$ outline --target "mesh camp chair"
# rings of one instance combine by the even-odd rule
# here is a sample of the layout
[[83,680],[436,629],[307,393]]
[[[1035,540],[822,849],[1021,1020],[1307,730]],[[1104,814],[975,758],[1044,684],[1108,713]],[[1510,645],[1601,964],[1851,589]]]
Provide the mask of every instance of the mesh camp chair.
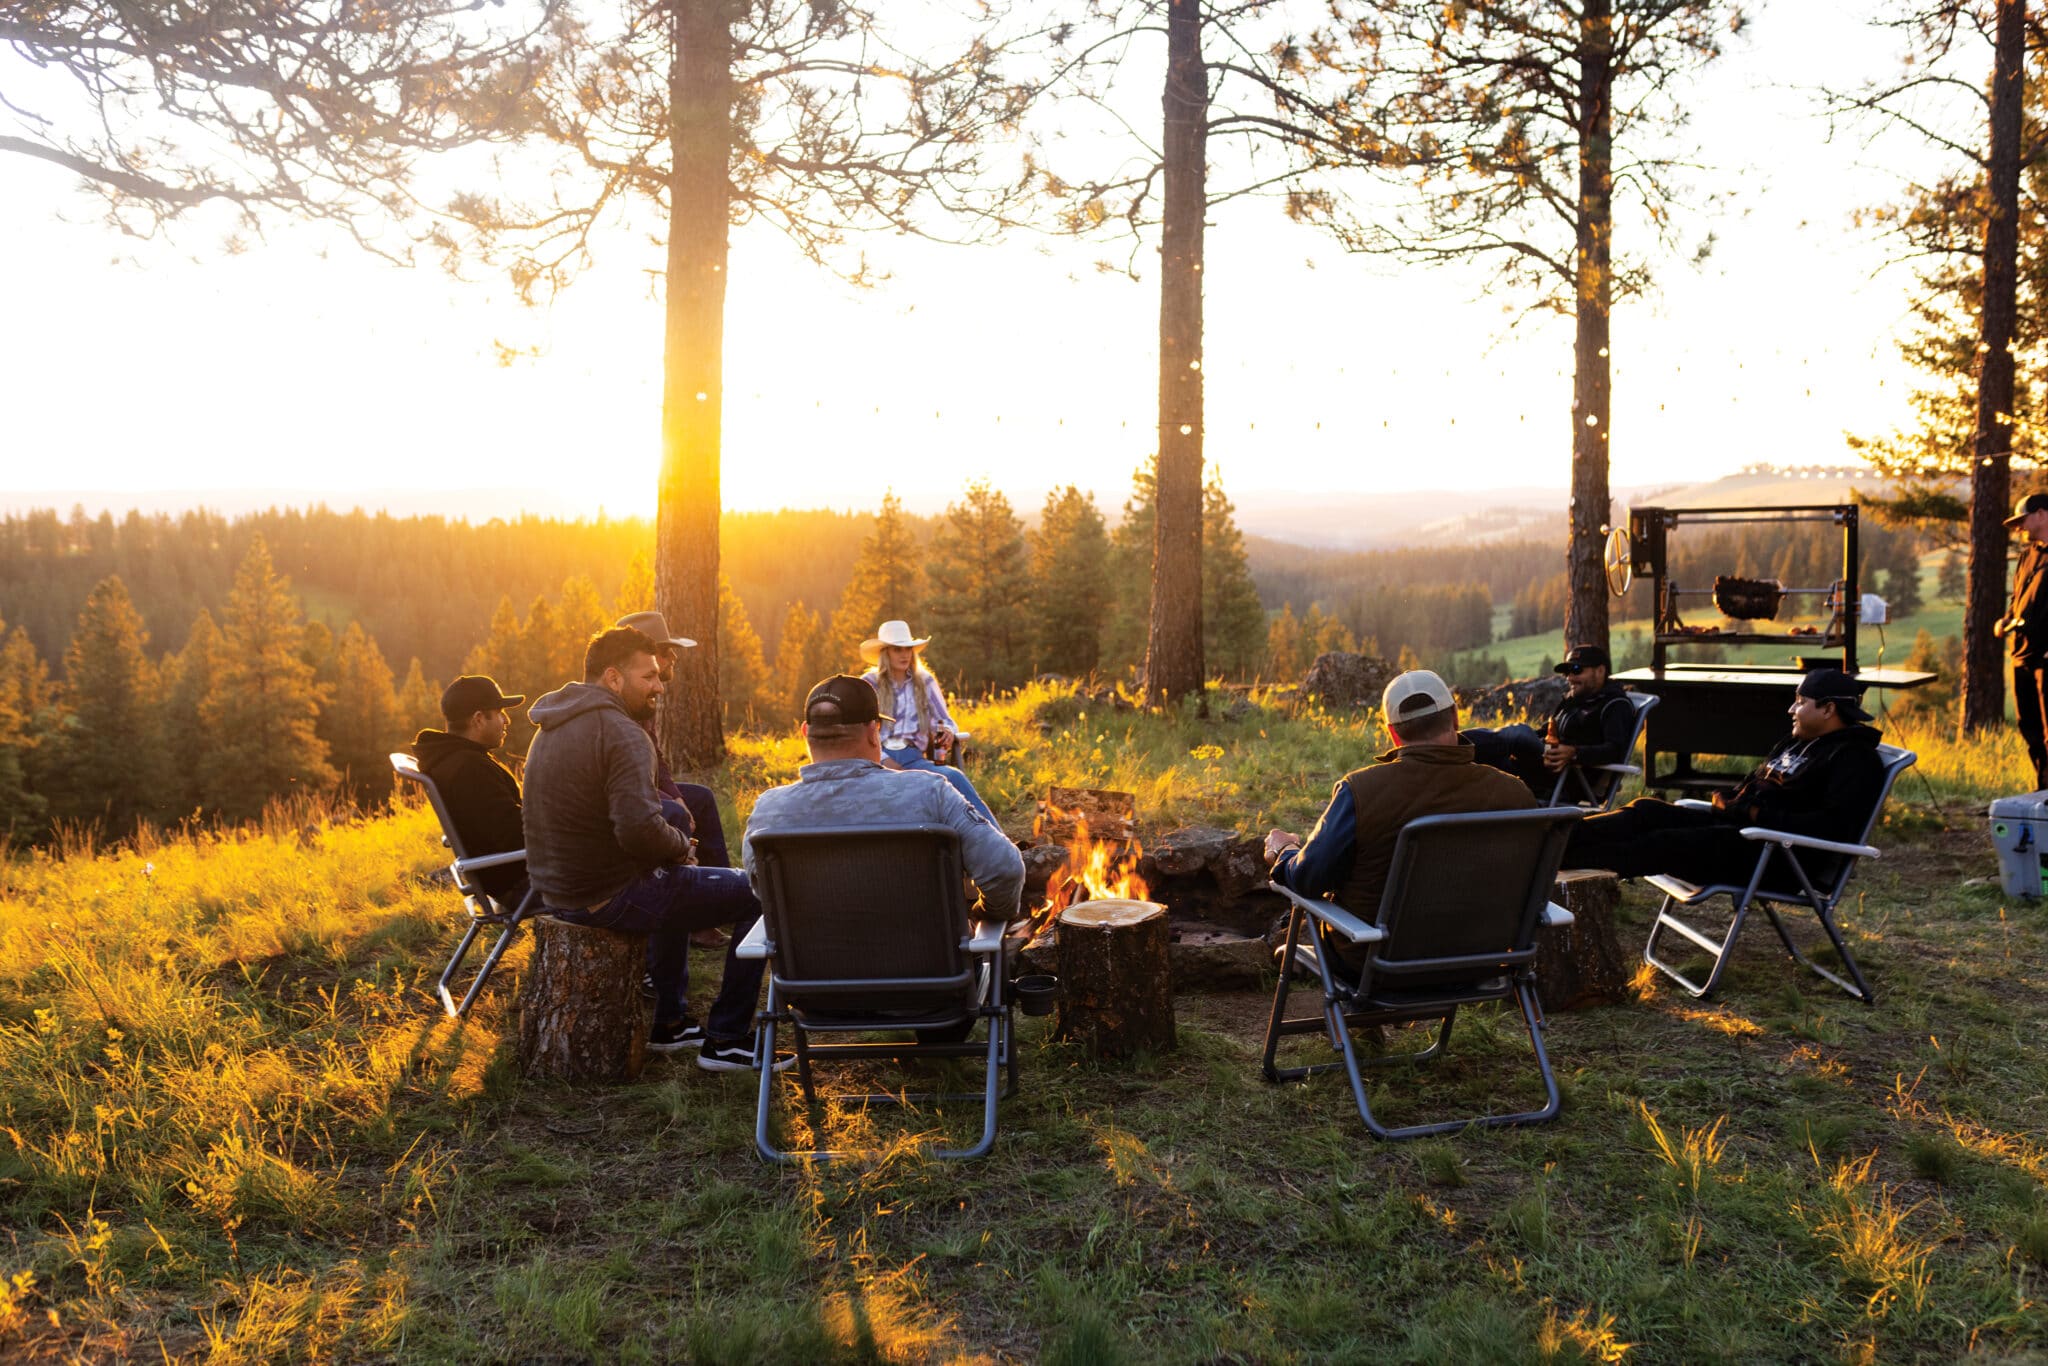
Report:
[[[1543,1122],[1556,1116],[1561,1101],[1543,1041],[1543,1020],[1533,981],[1538,929],[1572,923],[1572,915],[1548,901],[1571,826],[1584,814],[1575,806],[1510,812],[1438,815],[1412,820],[1400,832],[1376,920],[1370,923],[1335,902],[1311,899],[1274,884],[1291,906],[1280,972],[1266,1035],[1262,1071],[1267,1082],[1290,1080],[1341,1068],[1348,1079],[1366,1128],[1383,1139],[1407,1139],[1467,1128]],[[1522,1011],[1547,1101],[1541,1109],[1387,1128],[1372,1113],[1361,1068],[1433,1059],[1444,1051],[1459,1007],[1493,1001],[1512,1002]],[[1351,1036],[1351,1026],[1438,1020],[1437,1038],[1423,1051],[1360,1059]],[[1339,1055],[1338,1061],[1282,1068],[1275,1062],[1281,1037],[1324,1032]],[[1321,983],[1322,1009],[1319,1015],[1289,1018],[1285,1011],[1297,969]],[[1355,981],[1332,951],[1338,941],[1367,946],[1367,957]]]
[[[525,862],[524,849],[469,858],[435,783],[418,768],[417,761],[411,754],[393,753],[387,756],[397,777],[422,789],[440,824],[443,844],[456,856],[450,866],[456,888],[462,896],[469,922],[436,987],[447,1015],[457,1018],[465,1017],[523,921],[540,908],[537,894],[529,890],[517,906],[508,906],[487,894],[472,876],[483,869]],[[500,927],[500,933],[458,1003],[451,987],[469,950],[486,927]]]
[[[1877,749],[1884,766],[1883,781],[1856,842],[1835,842],[1758,827],[1743,827],[1739,833],[1759,844],[1757,861],[1746,883],[1698,886],[1671,875],[1655,875],[1645,879],[1666,896],[1645,945],[1644,960],[1697,998],[1714,991],[1729,963],[1749,909],[1760,906],[1794,959],[1865,1005],[1874,1004],[1874,996],[1833,920],[1835,911],[1859,858],[1878,858],[1881,852],[1867,843],[1897,778],[1918,759],[1914,752],[1882,744]],[[1779,907],[1803,906],[1813,911],[1839,958],[1847,978],[1812,961],[1795,943],[1779,913]],[[1659,939],[1673,933],[1714,957],[1704,982],[1697,982],[1658,955]],[[1732,916],[1721,938],[1677,914],[1723,895],[1731,898]],[[1818,886],[1793,852],[1796,848],[1835,856],[1839,865]],[[1702,807],[1709,804],[1695,801],[1680,804]]]
[[[1011,1006],[1005,998],[1003,923],[970,921],[957,833],[943,826],[796,829],[750,836],[763,915],[737,953],[768,960],[768,992],[758,1019],[757,1057],[773,1056],[778,1029],[788,1026],[794,1042],[797,1078],[807,1104],[816,1106],[813,1064],[862,1059],[981,1057],[986,1077],[979,1093],[880,1094],[848,1097],[873,1103],[981,1098],[983,1133],[971,1148],[930,1150],[940,1158],[980,1158],[993,1148],[998,1101],[1016,1088]],[[883,1041],[812,1042],[812,1035],[956,1029],[978,1022],[986,1026],[985,1042],[908,1043]],[[770,1141],[770,1123],[776,1083],[773,1071],[762,1069],[755,1140],[761,1155],[776,1162],[845,1157],[836,1151],[786,1152]]]
[[1612,809],[1627,777],[1642,774],[1642,767],[1627,762],[1642,741],[1649,711],[1658,704],[1659,698],[1646,693],[1630,692],[1626,696],[1634,708],[1633,728],[1621,763],[1598,765],[1569,765],[1560,772],[1547,804],[1554,807],[1573,803],[1599,812]]

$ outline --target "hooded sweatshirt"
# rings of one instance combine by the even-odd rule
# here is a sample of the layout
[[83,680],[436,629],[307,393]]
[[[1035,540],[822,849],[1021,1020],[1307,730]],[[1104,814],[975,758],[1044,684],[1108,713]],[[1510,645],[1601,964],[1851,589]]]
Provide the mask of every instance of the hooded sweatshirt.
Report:
[[[519,850],[523,843],[520,787],[513,775],[494,760],[489,750],[477,742],[441,730],[427,729],[418,733],[411,747],[423,774],[435,784],[465,858]],[[481,870],[476,881],[493,897],[503,901],[527,879],[524,870],[515,864]]]
[[548,907],[566,910],[602,905],[649,869],[687,857],[687,838],[663,819],[655,790],[655,746],[616,695],[598,684],[572,682],[534,702],[527,713],[538,729],[526,760],[523,823],[529,878]]

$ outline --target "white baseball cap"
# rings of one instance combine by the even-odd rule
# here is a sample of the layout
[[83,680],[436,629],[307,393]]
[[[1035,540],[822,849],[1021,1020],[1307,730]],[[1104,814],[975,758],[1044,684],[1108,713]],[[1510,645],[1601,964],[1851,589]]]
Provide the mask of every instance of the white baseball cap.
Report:
[[1452,692],[1438,674],[1428,670],[1414,670],[1401,674],[1390,680],[1383,693],[1383,714],[1389,723],[1417,720],[1445,710],[1455,710],[1456,702]]

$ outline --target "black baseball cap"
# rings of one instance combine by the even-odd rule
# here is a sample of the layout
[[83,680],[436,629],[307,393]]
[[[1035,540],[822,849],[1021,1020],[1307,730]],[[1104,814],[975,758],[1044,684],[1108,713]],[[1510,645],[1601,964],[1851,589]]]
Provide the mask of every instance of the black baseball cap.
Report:
[[2048,493],[2037,493],[2022,495],[2016,502],[2013,514],[2004,520],[2004,527],[2015,528],[2028,516],[2036,512],[2048,510]]
[[1808,672],[1797,687],[1797,694],[1818,702],[1834,703],[1838,715],[1849,722],[1869,722],[1873,717],[1859,703],[1865,687],[1840,669],[1822,668]]
[[1606,650],[1600,646],[1588,644],[1573,647],[1554,668],[1554,672],[1560,674],[1575,674],[1588,667],[1612,668],[1611,658]]
[[524,695],[503,695],[493,679],[487,676],[461,676],[452,681],[443,692],[440,705],[443,717],[451,723],[461,723],[478,711],[490,711],[515,706],[525,701]]
[[[805,706],[805,723],[820,725],[861,725],[873,721],[891,722],[895,719],[881,712],[877,690],[862,677],[838,673],[816,684],[808,695]],[[818,715],[820,707],[829,708],[829,714]]]

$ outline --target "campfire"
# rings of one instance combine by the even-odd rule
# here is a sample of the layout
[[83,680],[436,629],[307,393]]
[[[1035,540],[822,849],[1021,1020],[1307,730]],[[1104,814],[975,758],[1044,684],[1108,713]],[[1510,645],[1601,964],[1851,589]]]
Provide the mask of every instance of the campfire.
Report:
[[1055,923],[1059,914],[1078,902],[1109,899],[1148,900],[1150,888],[1137,871],[1143,848],[1136,839],[1098,839],[1093,836],[1085,819],[1076,819],[1063,861],[1048,878],[1045,900],[1030,914],[1028,927],[1021,940],[1027,945],[1035,941]]

